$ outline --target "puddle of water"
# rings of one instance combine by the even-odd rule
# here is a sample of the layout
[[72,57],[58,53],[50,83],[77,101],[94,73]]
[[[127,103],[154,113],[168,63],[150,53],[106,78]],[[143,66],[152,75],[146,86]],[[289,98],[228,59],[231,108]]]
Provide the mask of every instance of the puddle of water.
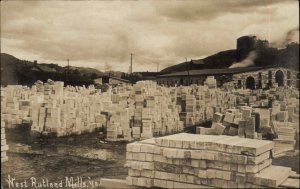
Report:
[[57,146],[57,153],[61,154],[65,154],[77,156],[93,159],[104,160],[114,160],[114,155],[112,151],[111,150],[103,149],[94,149],[83,147],[79,147],[61,146]]
[[87,153],[83,154],[83,157],[85,157],[93,159],[108,160],[112,160],[113,158],[113,154],[110,152],[104,149],[102,150],[91,150]]

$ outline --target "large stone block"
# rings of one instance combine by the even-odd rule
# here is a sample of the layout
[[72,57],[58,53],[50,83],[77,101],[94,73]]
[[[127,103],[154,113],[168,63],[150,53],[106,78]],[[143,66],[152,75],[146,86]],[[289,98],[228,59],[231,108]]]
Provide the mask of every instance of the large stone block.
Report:
[[213,122],[217,123],[221,123],[223,121],[224,115],[218,112],[216,112],[215,114],[214,112],[213,118]]
[[225,113],[224,122],[233,123],[234,123],[234,119],[235,115],[233,113],[227,112]]
[[212,126],[211,128],[215,131],[213,132],[218,135],[222,135],[223,134],[226,127],[221,124],[221,123],[214,122],[213,121]]

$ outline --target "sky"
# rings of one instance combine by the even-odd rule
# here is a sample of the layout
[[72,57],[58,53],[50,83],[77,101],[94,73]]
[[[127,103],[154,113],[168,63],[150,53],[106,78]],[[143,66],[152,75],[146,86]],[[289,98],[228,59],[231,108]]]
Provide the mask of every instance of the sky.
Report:
[[197,0],[173,1],[169,0],[119,1],[64,1],[60,0],[34,1],[3,0],[1,4],[1,52],[10,54],[18,58],[31,61],[36,60],[41,63],[55,63],[63,66],[67,66],[67,59],[70,59],[70,66],[92,67],[104,71],[119,71],[128,72],[130,64],[130,54],[133,53],[133,71],[155,71],[192,59],[200,59],[218,52],[236,48],[236,39],[244,35],[255,35],[259,38],[268,40],[273,46],[281,47],[288,41],[294,41],[299,42],[299,5],[297,0]]

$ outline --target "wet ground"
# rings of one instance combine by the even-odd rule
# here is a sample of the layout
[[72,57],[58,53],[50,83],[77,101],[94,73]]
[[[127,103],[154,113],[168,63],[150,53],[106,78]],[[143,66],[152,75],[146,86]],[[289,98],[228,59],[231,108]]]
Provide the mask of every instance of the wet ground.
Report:
[[[62,188],[99,188],[100,178],[114,178],[125,179],[127,174],[127,168],[124,167],[126,154],[126,143],[105,143],[101,138],[99,133],[86,134],[78,136],[45,139],[37,138],[32,140],[25,130],[17,131],[7,131],[6,137],[9,148],[8,155],[9,161],[1,165],[1,182],[2,188],[35,188],[32,184],[31,179],[36,179],[36,183],[42,183],[44,178],[44,181],[53,184],[62,182]],[[299,174],[299,154],[292,153],[288,153],[284,156],[273,159],[273,164],[290,167]],[[19,182],[27,181],[27,187],[10,187],[7,181],[9,176]],[[47,187],[40,186],[36,188],[52,188],[48,185]]]

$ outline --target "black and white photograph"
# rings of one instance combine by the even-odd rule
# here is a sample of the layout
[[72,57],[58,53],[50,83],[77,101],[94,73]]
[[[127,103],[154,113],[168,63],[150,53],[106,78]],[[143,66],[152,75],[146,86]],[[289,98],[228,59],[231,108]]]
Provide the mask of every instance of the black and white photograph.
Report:
[[251,188],[300,188],[299,162],[299,0],[1,0],[1,29],[0,33],[1,43],[1,189],[84,189],[148,189]]

